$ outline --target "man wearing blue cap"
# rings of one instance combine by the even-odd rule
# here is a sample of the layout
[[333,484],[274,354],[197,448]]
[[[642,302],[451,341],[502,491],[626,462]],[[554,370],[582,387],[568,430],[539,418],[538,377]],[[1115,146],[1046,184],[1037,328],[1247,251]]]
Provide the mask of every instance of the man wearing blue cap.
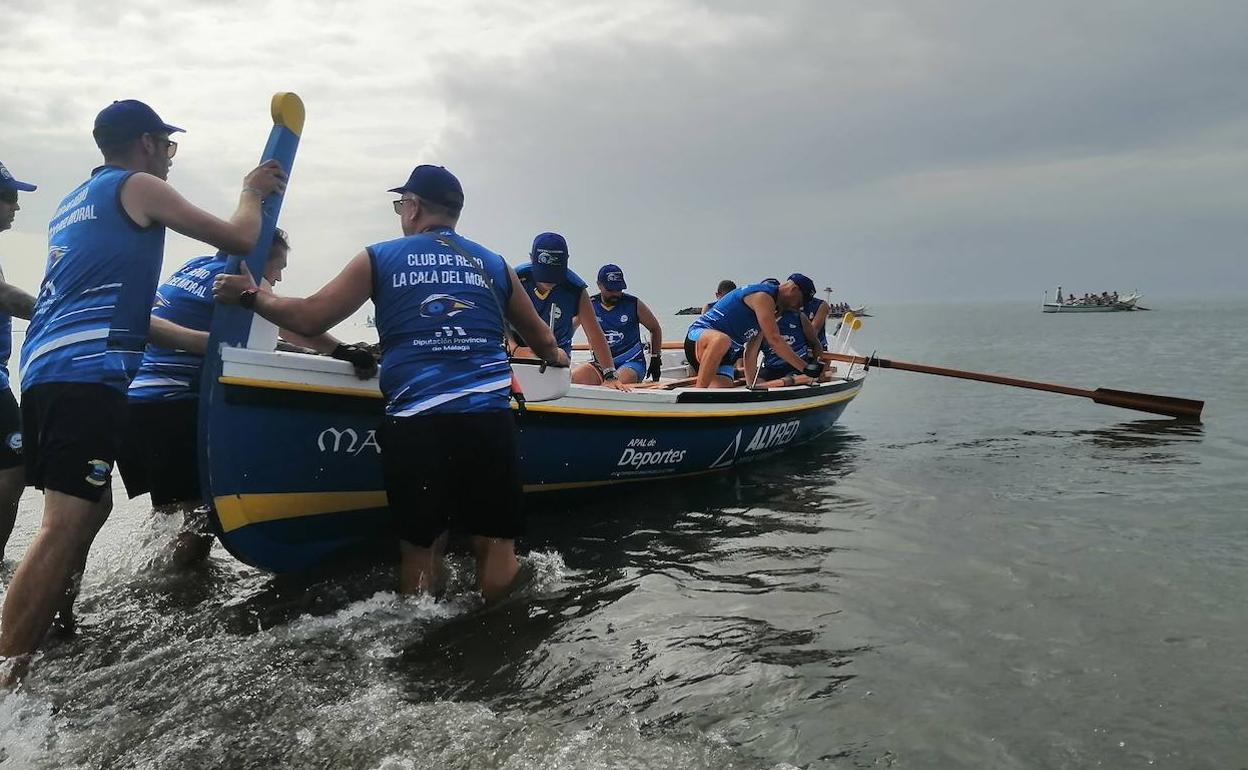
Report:
[[[565,238],[558,233],[544,232],[535,237],[530,255],[530,263],[515,268],[520,283],[538,315],[548,323],[560,347],[570,356],[574,332],[578,324],[583,328],[596,361],[611,361],[610,348],[595,315],[587,291],[587,284],[574,272],[568,268],[569,252]],[[573,384],[600,385],[627,391],[627,386],[620,382],[614,366],[607,365],[599,372],[580,367],[573,372]],[[521,334],[513,354],[523,356],[529,354]]]
[[758,355],[763,340],[771,345],[778,357],[810,377],[817,378],[825,367],[817,360],[808,362],[796,354],[780,334],[776,319],[779,313],[801,308],[814,291],[813,285],[808,278],[795,274],[798,280],[793,277],[779,284],[766,281],[737,288],[724,296],[694,322],[687,333],[684,346],[687,360],[698,376],[695,387],[706,388],[732,387],[735,372],[734,363],[738,357],[742,358],[748,384],[757,381]]
[[[809,318],[805,313],[805,308],[811,306],[808,300],[800,310],[788,310],[781,313],[777,319],[777,326],[783,339],[796,354],[807,361],[818,360],[818,354],[824,349]],[[769,382],[778,381],[782,385],[792,385],[797,384],[802,371],[784,360],[770,344],[764,341],[762,345],[763,364],[758,376],[760,380]],[[805,276],[795,273],[788,278],[802,288],[803,297],[814,292],[813,282]]]
[[[578,366],[573,375],[577,380],[591,384],[602,384],[602,371],[608,367],[615,368],[619,381],[625,384],[636,384],[649,375],[656,383],[661,375],[662,330],[657,319],[645,303],[635,296],[625,293],[627,286],[622,269],[613,263],[600,267],[597,280],[599,292],[591,297],[593,311],[611,352],[612,361],[606,365],[598,361]],[[649,331],[651,353],[648,365],[640,333],[641,325]]]
[[42,526],[9,586],[0,623],[0,657],[33,653],[59,608],[67,619],[92,540],[111,510],[111,473],[124,433],[127,388],[137,368],[149,336],[162,346],[186,348],[195,338],[192,333],[162,319],[151,320],[150,311],[161,268],[166,227],[231,253],[246,254],[254,246],[261,227],[261,198],[284,189],[284,175],[276,161],[265,162],[246,175],[237,208],[229,220],[221,220],[186,201],[166,180],[177,146],[170,136],[181,129],[164,122],[151,107],[135,99],[114,102],[97,115],[92,133],[105,162],[62,200],[49,225],[47,269],[22,349],[22,420],[27,483],[46,491]]
[[[8,365],[12,344],[12,316],[29,320],[33,311],[34,297],[19,288],[7,283],[0,269],[0,562],[15,522],[18,503],[25,484],[23,462],[20,411],[10,385]],[[19,192],[34,192],[37,186],[15,179],[6,167],[0,162],[0,232],[11,228],[16,212],[20,210],[18,199]]]
[[372,297],[382,352],[380,382],[386,412],[378,435],[386,493],[400,541],[400,592],[437,592],[443,584],[442,554],[451,527],[467,529],[476,561],[478,588],[487,601],[503,596],[513,587],[520,569],[513,543],[524,527],[515,421],[510,408],[511,372],[505,348],[505,325],[510,322],[545,361],[566,366],[569,362],[501,256],[455,232],[465,196],[458,180],[445,168],[423,164],[414,170],[405,185],[391,190],[402,196],[394,202],[404,237],[371,245],[355,256],[337,276],[307,299],[276,296],[256,286],[249,273],[216,277],[213,294],[219,302],[242,304],[284,328],[305,336],[318,335],[354,312]]

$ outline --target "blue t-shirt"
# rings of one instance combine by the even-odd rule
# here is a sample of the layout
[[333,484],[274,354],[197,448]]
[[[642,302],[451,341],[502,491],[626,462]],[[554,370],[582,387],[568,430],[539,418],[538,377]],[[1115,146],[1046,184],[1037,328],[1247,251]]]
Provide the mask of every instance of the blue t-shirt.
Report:
[[[12,318],[7,314],[0,313],[0,387],[8,388],[10,385],[8,364],[12,349]],[[4,280],[2,271],[0,271],[0,281]]]
[[[805,356],[808,350],[808,345],[802,325],[801,314],[797,311],[789,311],[782,314],[777,320],[777,325],[781,336],[799,357]],[[770,344],[764,342],[762,348],[764,358],[763,363],[763,370],[786,370],[784,374],[795,370],[791,365],[777,354]]]
[[[821,308],[827,304],[824,300],[814,297],[804,305],[802,311],[814,325],[816,315]],[[826,317],[823,325],[815,328],[818,340],[825,351],[827,350]]]
[[[157,289],[152,314],[188,329],[206,332],[210,330],[214,306],[212,291],[213,279],[225,269],[227,256],[220,253],[212,256],[201,256],[189,261]],[[198,397],[203,357],[196,353],[148,344],[138,371],[128,390],[128,398],[134,401],[193,399]]]
[[745,298],[752,294],[761,292],[769,295],[774,301],[778,292],[778,286],[768,283],[758,283],[737,288],[725,295],[691,324],[690,329],[712,329],[726,334],[736,345],[743,346],[759,333],[760,329],[755,310],[745,303]]
[[587,288],[587,284],[569,269],[563,282],[553,286],[545,296],[540,296],[536,281],[532,278],[532,263],[525,263],[515,269],[520,282],[533,304],[538,315],[549,324],[559,346],[569,355],[571,354],[573,331],[573,320],[579,309],[579,302],[582,292]]
[[510,408],[511,371],[505,350],[503,313],[512,293],[507,263],[500,256],[444,227],[367,247],[372,266],[375,319],[382,350],[379,382],[388,416],[401,416],[505,410]]
[[49,256],[34,312],[22,349],[22,389],[49,382],[88,382],[105,384],[124,393],[138,368],[147,339],[152,298],[158,285],[166,228],[156,223],[142,229],[126,214],[120,203],[120,186],[133,172],[115,166],[103,166],[62,201],[49,224]]
[[595,315],[601,327],[613,358],[612,367],[617,368],[628,362],[645,362],[645,357],[640,332],[640,325],[638,317],[638,299],[630,295],[624,293],[616,303],[608,309],[603,303],[600,295],[596,294],[591,297],[591,301]]

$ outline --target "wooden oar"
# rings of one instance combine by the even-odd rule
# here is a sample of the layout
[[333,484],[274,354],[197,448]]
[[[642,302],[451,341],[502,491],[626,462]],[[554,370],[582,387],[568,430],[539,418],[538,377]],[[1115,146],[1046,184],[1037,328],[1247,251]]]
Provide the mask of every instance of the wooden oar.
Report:
[[1095,403],[1191,420],[1199,420],[1204,405],[1203,401],[1174,397],[1100,388],[1092,390],[984,373],[954,369],[880,358],[874,356],[866,357],[835,353],[824,353],[822,359],[860,364],[866,367],[875,366],[985,382],[1089,398]]

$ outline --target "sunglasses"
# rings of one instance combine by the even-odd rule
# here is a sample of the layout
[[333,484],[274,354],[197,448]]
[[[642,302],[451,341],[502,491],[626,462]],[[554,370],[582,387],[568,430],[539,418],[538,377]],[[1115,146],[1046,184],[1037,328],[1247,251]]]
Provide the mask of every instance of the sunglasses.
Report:
[[410,198],[400,198],[392,201],[393,209],[396,214],[402,214],[403,206],[406,203],[410,202],[415,203],[416,201]]
[[18,200],[18,192],[15,190],[4,189],[6,190],[0,190],[0,201],[10,204],[16,204]]
[[171,159],[175,157],[178,149],[178,143],[172,140],[168,137],[154,136],[152,136],[154,142],[166,144],[166,150],[167,158]]

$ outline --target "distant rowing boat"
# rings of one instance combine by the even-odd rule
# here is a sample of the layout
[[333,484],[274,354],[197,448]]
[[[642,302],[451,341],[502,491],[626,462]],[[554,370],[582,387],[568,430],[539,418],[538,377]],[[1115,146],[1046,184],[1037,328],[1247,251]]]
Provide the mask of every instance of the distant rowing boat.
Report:
[[1043,313],[1099,313],[1133,311],[1141,309],[1136,305],[1142,296],[1137,291],[1122,297],[1116,301],[1103,304],[1087,303],[1078,300],[1061,302],[1054,301],[1050,302],[1046,291],[1042,309]]

